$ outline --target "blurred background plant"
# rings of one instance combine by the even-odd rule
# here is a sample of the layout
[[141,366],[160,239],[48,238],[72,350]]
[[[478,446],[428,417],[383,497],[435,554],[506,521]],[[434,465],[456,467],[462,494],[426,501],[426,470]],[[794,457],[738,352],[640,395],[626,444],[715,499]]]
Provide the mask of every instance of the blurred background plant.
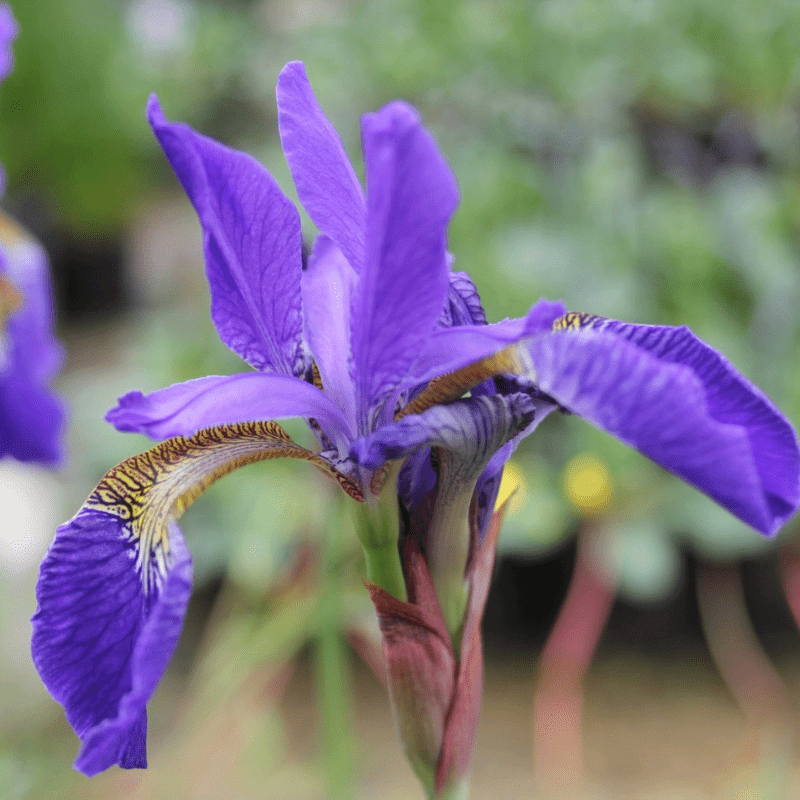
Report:
[[[416,796],[392,738],[386,698],[355,665],[356,741],[320,770],[309,733],[317,717],[305,698],[312,645],[322,652],[320,610],[340,608],[335,635],[374,659],[374,632],[352,537],[324,556],[332,519],[315,476],[292,465],[254,466],[215,487],[185,518],[198,585],[176,670],[154,703],[152,769],[146,777],[115,773],[88,783],[69,772],[75,741],[26,660],[36,564],[58,521],[71,515],[106,469],[148,442],[113,431],[101,418],[120,393],[241,368],[218,343],[209,319],[198,227],[143,119],[146,97],[157,90],[167,114],[259,157],[290,195],[293,191],[277,138],[273,88],[280,67],[289,59],[304,59],[316,93],[358,164],[358,116],[400,96],[416,105],[453,166],[463,197],[449,234],[457,268],[472,274],[491,320],[522,314],[540,296],[564,299],[570,308],[638,322],[688,325],[767,391],[796,425],[800,424],[800,253],[800,158],[800,7],[789,1],[727,3],[720,0],[549,0],[301,0],[18,0],[11,5],[21,26],[14,71],[0,91],[0,159],[8,171],[4,205],[43,240],[53,260],[70,368],[60,384],[73,406],[70,467],[58,478],[3,463],[0,479],[9,521],[4,524],[0,789],[11,797],[178,797],[320,797],[336,780],[335,760],[355,757],[359,796],[372,797],[388,766],[400,776],[396,796]],[[559,416],[526,441],[512,463],[518,489],[501,536],[501,562],[487,617],[490,679],[486,714],[504,702],[492,693],[492,674],[505,675],[509,706],[525,708],[534,694],[534,665],[543,651],[534,725],[526,713],[501,727],[490,752],[503,753],[511,771],[498,772],[477,752],[475,795],[515,797],[534,786],[529,746],[535,730],[537,780],[549,786],[574,781],[646,794],[666,784],[673,797],[731,796],[731,785],[764,797],[792,796],[798,785],[798,752],[789,735],[800,664],[791,613],[800,618],[796,520],[770,543],[633,452],[577,420]],[[648,757],[606,735],[631,706],[633,696],[653,720]],[[700,709],[667,736],[659,725],[678,724],[663,674],[680,675],[678,697]],[[708,719],[708,698],[727,697],[709,671],[712,658],[747,720],[720,701]],[[693,763],[697,726],[704,728],[709,759]],[[336,592],[320,577],[330,556],[339,567]],[[607,623],[598,672],[588,670]],[[370,718],[381,714],[389,735],[382,740]],[[568,743],[554,759],[546,744]],[[628,726],[649,735],[641,716]],[[541,647],[566,596],[551,639]]]

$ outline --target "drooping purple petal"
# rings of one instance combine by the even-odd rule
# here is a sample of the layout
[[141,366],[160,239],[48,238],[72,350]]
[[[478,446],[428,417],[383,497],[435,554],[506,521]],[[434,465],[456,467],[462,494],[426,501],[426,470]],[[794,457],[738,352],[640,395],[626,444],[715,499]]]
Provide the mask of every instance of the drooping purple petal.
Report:
[[365,116],[361,124],[367,172],[367,256],[358,289],[354,297],[352,316],[352,373],[357,391],[361,433],[369,429],[368,409],[390,394],[408,370],[429,337],[444,306],[449,284],[446,256],[446,226],[457,204],[458,196],[455,180],[430,134],[422,127],[415,111],[404,103],[394,102],[375,114]]
[[22,305],[4,321],[0,319],[0,457],[7,455],[22,461],[31,461],[57,466],[63,459],[65,405],[48,387],[63,362],[63,350],[53,334],[54,312],[48,260],[42,248],[6,217],[0,221],[0,274],[7,278],[22,298]]
[[12,69],[13,63],[13,53],[11,47],[19,32],[19,27],[8,4],[6,3],[0,3],[0,81],[4,79]]
[[300,375],[305,369],[301,344],[302,322],[300,279],[301,273],[301,230],[299,214],[266,169],[250,156],[228,148],[196,132],[185,124],[167,122],[155,97],[148,102],[148,118],[158,140],[198,214],[203,230],[204,249],[212,302],[211,315],[223,342],[256,369]]
[[606,328],[554,332],[533,337],[520,345],[530,358],[529,373],[540,389],[566,408],[621,439],[705,493],[748,524],[765,533],[772,533],[798,508],[800,459],[795,434],[777,409],[724,360],[685,329],[648,329],[610,326]]
[[357,274],[361,272],[365,257],[366,207],[363,191],[337,133],[320,108],[306,75],[304,65],[296,61],[286,65],[280,73],[277,86],[278,121],[283,149],[301,202],[316,226],[334,242]]
[[593,329],[611,332],[651,353],[664,363],[682,364],[691,368],[703,384],[709,414],[718,421],[742,427],[747,433],[755,465],[771,513],[784,520],[792,513],[800,500],[800,483],[798,479],[798,449],[796,436],[791,426],[775,406],[759,389],[744,378],[721,354],[699,339],[686,327],[637,325],[613,320],[600,320],[593,325]]
[[349,369],[351,300],[356,280],[355,273],[339,249],[324,235],[320,235],[315,242],[314,250],[302,278],[305,337],[319,370],[325,392],[342,410],[353,430],[355,430],[355,395]]
[[146,594],[137,561],[141,554],[128,522],[115,515],[85,508],[74,519],[60,527],[41,568],[37,591],[38,608],[33,618],[32,656],[36,667],[51,695],[64,706],[68,720],[83,743],[75,767],[90,776],[115,764],[125,768],[146,767],[146,704],[164,672],[179,637],[191,587],[191,559],[177,525],[171,524],[163,572]]
[[209,376],[173,385],[146,395],[139,392],[132,392],[120,398],[117,405],[107,413],[106,419],[121,431],[142,433],[156,439],[178,436],[189,436],[202,428],[239,422],[294,417],[315,418],[332,441],[345,451],[352,437],[347,420],[337,405],[315,386],[293,377],[258,373],[242,373],[230,376]]
[[488,325],[466,325],[450,328],[441,328],[435,331],[425,344],[407,380],[408,384],[419,384],[445,373],[451,372],[478,361],[523,338],[551,328],[553,321],[565,313],[566,309],[563,303],[541,299],[535,304],[524,318],[509,319]]

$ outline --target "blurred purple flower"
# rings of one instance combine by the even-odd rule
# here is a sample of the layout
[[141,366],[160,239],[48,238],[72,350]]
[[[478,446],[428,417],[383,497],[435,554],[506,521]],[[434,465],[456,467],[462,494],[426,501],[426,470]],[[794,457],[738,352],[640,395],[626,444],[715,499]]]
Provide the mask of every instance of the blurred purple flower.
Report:
[[19,27],[14,17],[8,4],[4,3],[0,3],[0,80],[4,80],[11,70],[13,65],[13,53],[11,47],[19,32]]
[[[0,212],[0,457],[9,456],[21,461],[57,466],[63,459],[63,432],[65,412],[63,404],[49,389],[50,381],[58,372],[63,359],[62,350],[53,333],[54,312],[48,260],[42,248],[8,217]],[[7,4],[0,4],[0,81],[6,77],[13,64],[11,45],[18,33],[18,26]]]
[[59,370],[63,359],[63,351],[53,334],[53,307],[49,265],[43,249],[8,218],[0,213],[0,457],[9,456],[18,460],[56,466],[63,460],[64,403],[49,390],[49,383]]
[[[400,493],[409,603],[371,589],[384,630],[389,675],[420,675],[416,684],[391,686],[400,719],[414,721],[414,708],[428,701],[442,712],[402,731],[420,775],[440,788],[465,776],[474,735],[480,619],[494,551],[491,518],[502,468],[516,442],[555,408],[571,410],[641,450],[762,531],[772,531],[798,504],[798,451],[793,429],[763,395],[686,329],[649,328],[565,313],[563,305],[540,300],[525,318],[487,325],[474,288],[466,275],[450,272],[445,229],[458,200],[454,176],[412,108],[398,101],[362,119],[366,196],[336,134],[319,107],[300,63],[291,63],[281,72],[277,91],[281,139],[300,200],[321,233],[304,271],[299,212],[259,163],[164,117],[154,97],[147,108],[152,128],[201,218],[213,321],[222,340],[256,370],[231,376],[206,376],[152,393],[125,395],[107,417],[117,428],[168,440],[110,470],[75,517],[60,527],[41,568],[32,655],[43,680],[84,743],[75,767],[90,775],[114,765],[145,767],[146,705],[178,639],[192,581],[190,558],[175,520],[210,483],[239,466],[266,458],[289,457],[309,460],[359,501]],[[298,446],[271,418],[305,417],[319,442],[318,452]],[[463,597],[449,598],[436,581],[451,570]],[[386,461],[408,458],[397,485],[387,478]],[[408,644],[424,628],[433,630],[432,649]],[[453,608],[463,625],[454,637]]]

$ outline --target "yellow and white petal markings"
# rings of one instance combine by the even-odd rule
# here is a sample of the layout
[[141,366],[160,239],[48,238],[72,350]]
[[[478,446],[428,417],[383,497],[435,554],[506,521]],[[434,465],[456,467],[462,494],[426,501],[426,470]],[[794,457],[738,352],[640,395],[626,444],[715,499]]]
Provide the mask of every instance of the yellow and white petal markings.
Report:
[[[410,414],[420,413],[436,405],[451,402],[460,398],[468,391],[488,379],[505,374],[522,376],[536,382],[536,370],[530,355],[523,343],[517,342],[506,346],[495,353],[457,370],[432,379],[424,390],[395,414],[394,419],[398,420]],[[604,317],[582,312],[568,312],[555,320],[552,324],[552,331],[578,331],[604,321]]]
[[555,320],[552,324],[552,331],[575,330],[580,330],[590,326],[597,322],[605,321],[605,318],[600,316],[584,312],[568,312]]
[[165,576],[169,552],[169,525],[178,519],[197,497],[214,482],[240,467],[266,459],[291,458],[306,460],[337,481],[352,498],[364,501],[360,488],[346,476],[338,472],[318,454],[294,443],[284,429],[273,421],[257,421],[216,426],[200,430],[190,437],[175,437],[164,441],[147,451],[126,460],[109,471],[90,494],[80,513],[89,509],[117,516],[136,546],[138,568],[146,593],[153,581]]

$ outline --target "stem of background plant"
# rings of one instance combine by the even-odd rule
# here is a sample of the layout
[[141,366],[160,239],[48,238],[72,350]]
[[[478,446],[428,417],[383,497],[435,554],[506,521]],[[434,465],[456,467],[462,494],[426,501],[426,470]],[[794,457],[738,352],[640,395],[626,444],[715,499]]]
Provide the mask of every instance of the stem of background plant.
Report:
[[615,586],[598,574],[591,564],[591,523],[587,523],[578,538],[576,561],[567,594],[541,655],[540,670],[533,711],[534,764],[537,778],[542,785],[555,789],[578,786],[583,782],[585,772],[583,746],[584,679],[609,616],[615,595]]
[[320,588],[317,616],[318,625],[315,652],[315,669],[316,689],[321,718],[321,742],[330,800],[351,800],[354,795],[354,781],[353,777],[354,751],[350,669],[342,627],[343,592],[342,565],[342,533],[344,514],[340,505],[333,525],[320,538],[321,557],[319,574]]
[[397,599],[405,602],[407,598],[405,582],[398,545],[399,535],[399,510],[396,490],[397,478],[401,465],[399,460],[386,465],[387,473],[383,485],[383,490],[379,497],[368,496],[365,503],[356,503],[355,518],[356,530],[365,555],[367,578],[370,582],[380,587]]
[[768,800],[785,797],[791,769],[792,735],[788,693],[786,687],[761,646],[750,621],[744,598],[739,565],[699,565],[697,575],[698,603],[701,621],[711,655],[725,682],[746,716],[759,746],[758,772],[756,776],[757,795]]

